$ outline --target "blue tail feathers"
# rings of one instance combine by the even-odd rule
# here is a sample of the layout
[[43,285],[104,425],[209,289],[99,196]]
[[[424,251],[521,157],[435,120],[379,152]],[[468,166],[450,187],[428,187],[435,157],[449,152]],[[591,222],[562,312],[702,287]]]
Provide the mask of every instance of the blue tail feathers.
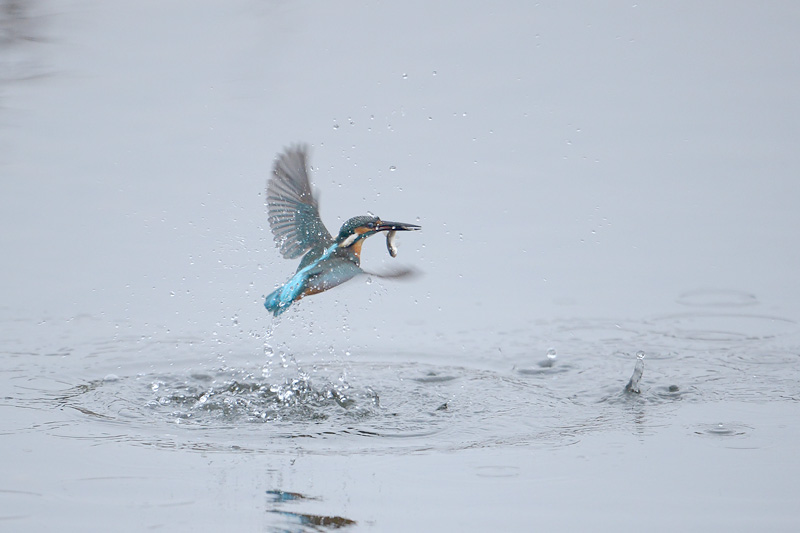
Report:
[[296,273],[289,281],[274,291],[265,299],[265,307],[277,317],[287,309],[294,301],[300,297],[304,289],[309,276],[310,268],[306,268]]
[[306,287],[307,282],[311,276],[319,274],[321,270],[320,263],[330,257],[337,250],[338,246],[335,242],[325,250],[319,258],[296,272],[285,284],[268,295],[265,301],[265,308],[277,317],[282,313],[297,299],[301,296]]
[[282,303],[280,298],[280,294],[283,288],[284,287],[280,287],[267,296],[265,303],[265,308],[275,316],[278,316],[288,308],[291,303],[291,301],[287,303]]

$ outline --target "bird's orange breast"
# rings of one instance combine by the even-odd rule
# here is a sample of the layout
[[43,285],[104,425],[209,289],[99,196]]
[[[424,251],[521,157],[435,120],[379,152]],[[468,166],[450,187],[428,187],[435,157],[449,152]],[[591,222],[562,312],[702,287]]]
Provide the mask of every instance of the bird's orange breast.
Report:
[[360,260],[360,255],[362,246],[365,239],[360,239],[355,243],[349,247],[349,248],[356,257],[356,258]]

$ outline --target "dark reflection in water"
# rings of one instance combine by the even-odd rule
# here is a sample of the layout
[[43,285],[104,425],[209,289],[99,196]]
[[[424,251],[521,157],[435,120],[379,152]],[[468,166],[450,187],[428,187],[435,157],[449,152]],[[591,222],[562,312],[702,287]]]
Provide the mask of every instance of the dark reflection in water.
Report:
[[38,55],[38,51],[31,45],[45,41],[40,34],[43,17],[37,13],[38,3],[33,1],[11,0],[0,0],[0,82],[9,82],[25,80],[41,76],[43,72],[42,62]]
[[31,2],[19,0],[0,0],[0,46],[6,47],[21,41],[25,41],[34,40],[31,28],[31,18],[29,13]]
[[274,510],[268,512],[273,513],[297,522],[297,525],[302,527],[295,529],[286,529],[280,526],[273,526],[274,530],[298,532],[307,531],[318,531],[322,529],[338,529],[344,527],[355,525],[355,521],[345,518],[337,516],[325,516],[299,513],[290,511]]
[[299,493],[283,491],[281,490],[269,490],[265,492],[273,503],[280,503],[290,501],[304,500],[311,499]]
[[281,517],[287,519],[285,524],[271,526],[272,531],[284,531],[288,532],[321,531],[340,528],[355,525],[356,521],[339,516],[332,516],[304,513],[297,510],[287,510],[283,508],[284,504],[297,505],[309,500],[319,500],[299,493],[279,490],[266,490],[267,498],[268,512]]

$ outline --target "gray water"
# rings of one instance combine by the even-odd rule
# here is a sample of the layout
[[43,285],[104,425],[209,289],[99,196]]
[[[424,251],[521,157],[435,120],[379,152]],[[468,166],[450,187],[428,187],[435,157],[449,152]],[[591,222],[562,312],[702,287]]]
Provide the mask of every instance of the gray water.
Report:
[[[255,2],[5,2],[0,3],[0,219],[0,443],[0,529],[12,531],[130,531],[155,530],[329,531],[732,530],[796,531],[800,526],[797,444],[800,389],[800,265],[798,61],[800,10],[793,3],[533,4]],[[262,308],[263,297],[296,269],[274,247],[266,218],[264,188],[276,153],[299,140],[310,143],[323,220],[333,232],[348,217],[369,212],[423,226],[423,231],[398,236],[399,257],[390,258],[380,237],[365,243],[361,266],[374,272],[413,266],[421,274],[402,283],[367,276],[301,302],[276,321]]]

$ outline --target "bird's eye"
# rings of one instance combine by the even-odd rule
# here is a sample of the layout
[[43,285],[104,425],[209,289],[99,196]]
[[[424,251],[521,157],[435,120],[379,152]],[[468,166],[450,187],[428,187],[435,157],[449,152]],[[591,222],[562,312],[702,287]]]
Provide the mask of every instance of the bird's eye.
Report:
[[374,229],[375,225],[375,223],[373,222],[369,222],[367,225],[368,228],[370,229]]

